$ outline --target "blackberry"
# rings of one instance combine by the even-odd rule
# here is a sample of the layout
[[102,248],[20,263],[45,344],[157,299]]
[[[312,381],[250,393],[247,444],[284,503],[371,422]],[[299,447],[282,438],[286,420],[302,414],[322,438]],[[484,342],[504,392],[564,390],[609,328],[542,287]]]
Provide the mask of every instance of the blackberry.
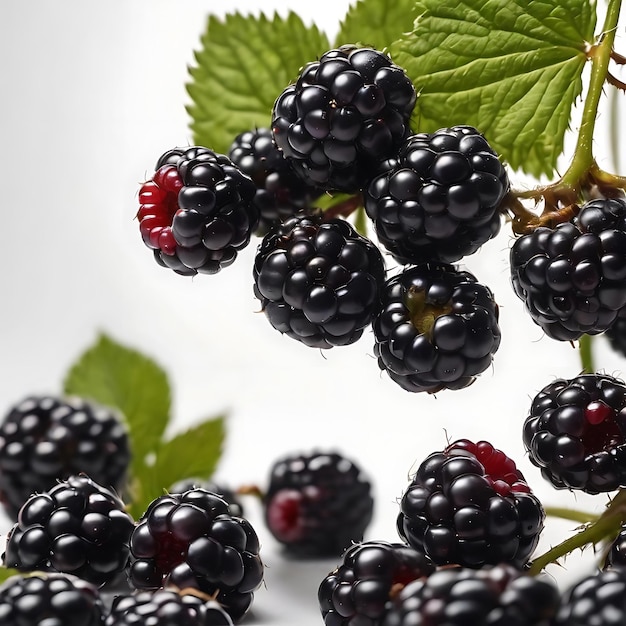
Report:
[[622,311],[614,323],[606,330],[604,334],[613,350],[622,356],[626,356],[626,316],[623,316],[626,311]]
[[39,572],[26,576],[12,576],[0,586],[0,625],[5,626],[104,626],[105,610],[95,587],[83,580],[70,575],[54,573],[46,574]]
[[20,508],[33,493],[46,491],[54,486],[58,480],[83,472],[100,484],[123,491],[130,460],[130,450],[128,432],[118,415],[111,410],[79,398],[64,398],[42,395],[28,397],[11,408],[0,425],[0,498],[8,514],[15,520]]
[[488,564],[506,563],[519,567],[526,563],[536,547],[545,517],[544,511],[538,499],[533,495],[522,474],[511,459],[485,441],[474,443],[467,440],[457,440],[441,452],[432,453],[422,462],[402,497],[397,523],[399,535],[416,550],[423,551],[438,565],[457,564],[465,567],[478,568]]
[[257,186],[228,157],[203,147],[176,148],[165,153],[158,160],[153,177],[142,185],[139,195],[140,208],[137,214],[144,243],[153,250],[155,259],[161,266],[170,268],[178,274],[191,276],[200,273],[214,274],[233,263],[239,251],[248,244],[259,219],[259,213],[254,201]]
[[323,579],[318,590],[318,603],[326,626],[346,626],[358,624],[360,626],[377,626],[384,615],[390,598],[412,581],[431,574],[434,570],[434,566],[424,554],[402,544],[382,541],[369,541],[351,546],[344,555],[342,564]]
[[433,262],[408,268],[388,281],[381,293],[382,306],[373,323],[375,338],[374,352],[381,370],[386,371],[391,379],[407,391],[434,393],[444,389],[461,389],[473,383],[476,377],[491,365],[494,354],[499,347],[501,335],[498,323],[499,310],[491,291],[467,271],[461,271],[452,266]]
[[191,477],[174,483],[168,490],[169,493],[183,493],[195,488],[200,488],[218,495],[228,502],[231,514],[240,517],[244,517],[244,508],[238,495],[230,488],[212,481],[195,477]]
[[263,580],[263,565],[259,555],[259,541],[253,527],[246,519],[231,515],[228,503],[219,496],[200,488],[195,488],[180,494],[167,494],[153,501],[137,524],[130,538],[131,559],[128,571],[130,583],[137,589],[154,590],[170,584],[181,589],[193,588],[215,598],[234,620],[243,616],[251,604],[254,592]]
[[523,438],[531,462],[541,469],[542,475],[558,489],[579,489],[591,494],[612,491],[626,484],[626,386],[622,381],[608,375],[584,374],[572,379],[558,379],[543,388],[534,398],[523,428]]
[[328,190],[336,190],[352,193],[360,190],[380,162],[394,154],[409,131],[409,121],[416,99],[415,89],[407,75],[384,54],[376,50],[349,45],[327,51],[319,60],[305,65],[296,83],[287,87],[275,102],[272,114],[272,130],[275,143],[295,170],[308,184]]
[[297,216],[288,220],[264,237],[256,256],[254,266],[254,292],[272,326],[282,333],[311,347],[324,348],[351,344],[360,338],[365,327],[369,325],[379,305],[379,291],[384,282],[385,270],[381,253],[372,242],[358,234],[346,220],[332,219],[322,223],[321,216]]
[[478,570],[463,568],[441,569],[426,579],[419,579],[406,586],[393,601],[382,622],[382,626],[550,626],[559,606],[560,596],[556,587],[545,579],[539,579],[521,573],[513,567],[506,565],[498,565]]
[[623,524],[617,536],[608,547],[603,565],[603,569],[611,567],[626,567],[626,524]]
[[154,592],[141,592],[130,595],[117,596],[114,600],[109,614],[105,622],[106,626],[233,626],[232,620],[217,602],[209,600],[187,593],[180,593],[172,589],[161,589]]
[[532,319],[551,338],[564,341],[576,340],[584,334],[599,334],[611,327],[626,304],[626,199],[598,199],[585,203],[573,221],[561,223],[554,228],[540,227],[516,240],[511,248],[510,257],[511,278],[514,291],[524,304]]
[[257,188],[254,201],[260,212],[260,220],[254,234],[264,236],[271,227],[303,210],[310,208],[313,200],[321,194],[321,190],[308,185],[294,172],[289,163],[273,142],[272,133],[269,128],[260,128],[244,132],[237,136],[230,148],[228,156],[241,170],[253,180]]
[[475,252],[486,242],[499,232],[501,224],[499,207],[510,186],[506,171],[497,155],[480,132],[471,126],[456,126],[441,129],[432,134],[422,133],[409,136],[401,146],[397,158],[390,159],[364,190],[365,210],[373,221],[379,241],[403,264],[413,264],[436,259],[447,262],[453,262]]
[[275,462],[271,469],[269,484],[263,501],[265,521],[270,532],[290,552],[307,555],[341,555],[352,543],[360,542],[373,514],[373,502],[370,483],[357,465],[338,452],[313,452],[309,454],[291,454]]
[[128,543],[134,524],[121,499],[113,492],[99,485],[85,476],[73,476],[58,484],[47,492],[31,496],[20,510],[17,522],[9,532],[3,560],[6,566],[23,571],[55,571],[73,574],[96,585],[101,585],[111,581],[125,569],[129,556]]
[[553,626],[608,626],[624,624],[626,620],[626,568],[621,567],[606,570],[586,577],[570,588],[563,598]]

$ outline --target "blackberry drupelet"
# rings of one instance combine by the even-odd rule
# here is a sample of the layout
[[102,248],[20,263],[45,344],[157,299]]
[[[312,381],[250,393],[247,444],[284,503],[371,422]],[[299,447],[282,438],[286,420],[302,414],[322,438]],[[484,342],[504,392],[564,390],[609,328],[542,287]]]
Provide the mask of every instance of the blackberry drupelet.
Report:
[[231,514],[240,517],[244,517],[244,507],[238,495],[230,488],[224,485],[209,480],[196,477],[191,477],[186,479],[178,481],[171,486],[168,490],[169,493],[183,493],[195,488],[201,488],[205,490],[216,494],[226,500],[229,505]]
[[384,282],[385,270],[381,253],[372,242],[358,234],[348,221],[334,218],[323,223],[321,216],[297,216],[286,221],[263,239],[256,256],[254,266],[254,292],[272,326],[280,332],[311,347],[324,348],[351,344],[360,338],[365,327],[369,325],[379,306],[379,292]]
[[187,148],[176,148],[165,153],[158,160],[153,177],[142,185],[139,195],[140,208],[137,214],[144,243],[153,250],[156,262],[182,275],[213,274],[232,264],[240,250],[248,244],[259,219],[259,211],[253,201],[257,190],[254,182],[227,157],[206,148],[194,146]]
[[227,502],[217,495],[198,487],[180,494],[167,494],[153,501],[137,524],[130,538],[131,559],[128,570],[130,583],[137,589],[155,590],[170,584],[181,589],[192,588],[211,596],[221,604],[232,619],[237,620],[245,614],[253,600],[253,593],[261,584],[263,577],[263,565],[259,555],[259,541],[253,527],[246,519],[232,515]]
[[253,180],[257,188],[254,201],[260,211],[260,220],[254,234],[261,236],[265,235],[271,227],[301,211],[309,209],[313,200],[321,194],[321,190],[308,185],[294,172],[289,163],[275,145],[270,128],[259,128],[254,130],[244,132],[237,136],[230,148],[228,156],[241,170]]
[[523,302],[532,319],[551,338],[563,341],[576,340],[584,334],[597,334],[605,331],[613,325],[626,305],[626,199],[598,199],[585,203],[573,221],[562,223],[553,228],[539,227],[529,234],[519,237],[513,244],[510,254],[511,279],[514,291]]
[[269,483],[263,501],[265,521],[270,532],[290,552],[311,556],[340,556],[351,544],[362,541],[364,533],[372,518],[373,502],[370,483],[356,464],[339,453],[315,451],[309,454],[291,454],[275,462],[271,469]]
[[87,582],[74,576],[56,573],[45,574],[38,572],[27,576],[12,576],[0,586],[0,625],[5,626],[104,626],[105,608],[99,596],[96,588]]
[[558,489],[579,489],[591,494],[612,491],[626,484],[626,386],[622,381],[608,375],[584,374],[572,379],[558,379],[543,388],[534,398],[523,428],[523,438],[531,462],[541,469],[542,475]]
[[559,606],[560,595],[557,588],[548,580],[528,576],[507,565],[498,565],[478,570],[463,568],[441,569],[427,578],[414,581],[405,587],[393,601],[382,622],[383,626],[550,626]]
[[485,243],[499,232],[501,224],[500,205],[510,186],[506,170],[497,155],[480,132],[471,126],[456,126],[441,129],[432,134],[422,133],[409,136],[401,146],[397,157],[388,161],[364,190],[365,209],[374,223],[378,239],[402,264],[414,264],[436,259],[446,262],[453,262],[475,252]]
[[626,356],[626,310],[624,310],[612,325],[605,331],[604,335],[609,342],[610,345],[613,350],[622,356]]
[[616,567],[586,577],[574,585],[568,591],[563,598],[553,626],[607,626],[620,625],[626,623],[626,568]]
[[62,398],[42,395],[28,397],[11,408],[0,425],[0,500],[11,517],[15,519],[20,508],[32,494],[46,491],[54,486],[58,480],[83,472],[100,484],[123,491],[130,459],[129,439],[127,430],[120,417],[111,410],[79,398]]
[[467,271],[461,271],[450,265],[433,262],[408,268],[388,281],[381,293],[382,306],[373,323],[375,338],[374,352],[381,370],[386,371],[391,379],[407,391],[434,393],[444,389],[461,389],[473,383],[476,377],[490,366],[500,343],[501,332],[498,323],[498,308],[491,291]]
[[129,595],[122,595],[115,598],[105,623],[106,626],[233,626],[232,620],[216,601],[202,599],[195,595],[179,592],[173,589],[160,589],[154,592],[145,591]]
[[614,567],[626,567],[626,524],[622,524],[620,531],[617,536],[608,547],[603,565],[603,569]]
[[511,459],[485,441],[474,443],[467,440],[458,440],[442,451],[433,453],[422,462],[402,497],[397,522],[398,531],[402,539],[418,551],[424,551],[436,565],[455,564],[472,568],[505,563],[520,567],[528,561],[538,542],[545,515],[539,500],[533,495],[522,474]]
[[134,526],[133,520],[125,510],[124,502],[113,492],[99,485],[85,476],[71,476],[46,492],[31,496],[19,511],[18,521],[9,532],[3,559],[5,565],[23,571],[54,571],[72,574],[96,585],[101,585],[111,581],[126,568],[129,556],[128,542]]
[[348,549],[344,555],[342,564],[324,578],[318,589],[318,603],[326,626],[346,626],[357,624],[361,626],[377,626],[386,612],[389,599],[412,581],[430,575],[435,568],[428,558],[422,553],[402,544],[382,541],[369,541],[354,545]]
[[402,68],[392,63],[388,56],[373,49],[348,45],[326,52],[319,60],[305,65],[296,83],[287,87],[275,102],[272,114],[272,130],[275,143],[295,170],[308,184],[327,190],[336,190],[353,193],[361,189],[381,161],[393,156],[409,131],[409,121],[416,99],[414,86]]

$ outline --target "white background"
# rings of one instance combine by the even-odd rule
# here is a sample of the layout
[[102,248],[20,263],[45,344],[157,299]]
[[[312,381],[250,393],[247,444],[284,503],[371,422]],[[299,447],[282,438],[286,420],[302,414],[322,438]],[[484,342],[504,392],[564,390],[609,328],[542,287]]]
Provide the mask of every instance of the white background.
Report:
[[[139,184],[149,176],[159,155],[171,147],[193,143],[185,108],[187,72],[209,13],[224,14],[223,3],[197,0],[179,3],[156,0],[94,3],[65,0],[61,2],[0,3],[0,204],[2,215],[0,242],[0,413],[30,393],[59,392],[66,369],[101,331],[152,356],[168,371],[174,392],[172,433],[201,418],[228,410],[228,439],[215,477],[228,484],[264,483],[271,464],[279,455],[318,448],[339,450],[360,464],[373,479],[377,511],[366,538],[396,541],[397,501],[407,484],[409,474],[425,456],[457,438],[486,439],[515,459],[543,503],[591,509],[603,506],[607,497],[592,498],[554,490],[525,457],[520,430],[533,396],[556,377],[573,377],[581,370],[575,346],[546,339],[524,311],[509,285],[508,252],[512,239],[509,227],[463,264],[493,289],[501,311],[502,343],[491,368],[469,389],[430,396],[406,393],[380,373],[374,358],[370,331],[357,344],[320,353],[281,336],[268,325],[252,293],[251,268],[257,241],[244,251],[233,266],[215,276],[181,277],[157,266],[142,243],[135,219]],[[247,508],[262,540],[267,577],[245,624],[314,624],[322,623],[316,603],[316,587],[335,561],[295,562],[284,557],[261,523],[257,502],[250,501]],[[314,21],[333,38],[349,2],[228,2],[228,11],[295,10],[307,21]],[[591,550],[551,570],[561,585],[568,584],[593,566]],[[601,339],[594,343],[598,367],[621,376],[625,362]],[[573,531],[574,523],[549,519],[541,543],[541,552]],[[600,164],[610,170],[604,139],[595,145]],[[7,533],[8,520],[1,520],[0,533]]]

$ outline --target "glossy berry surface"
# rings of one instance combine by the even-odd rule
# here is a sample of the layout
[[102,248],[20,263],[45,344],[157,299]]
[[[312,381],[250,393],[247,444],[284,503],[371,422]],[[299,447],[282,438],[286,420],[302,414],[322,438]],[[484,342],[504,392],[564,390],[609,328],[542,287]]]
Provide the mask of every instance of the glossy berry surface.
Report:
[[9,532],[3,560],[6,566],[24,571],[55,571],[73,574],[96,585],[101,585],[108,582],[125,569],[129,555],[128,543],[134,524],[122,501],[114,492],[99,485],[85,476],[71,476],[46,492],[32,495],[19,511],[18,521]]
[[364,533],[372,518],[373,502],[370,483],[356,464],[338,452],[314,452],[309,454],[293,454],[276,461],[271,469],[269,482],[263,502],[266,525],[274,537],[288,550],[295,553],[316,556],[328,555],[339,556],[351,545],[361,541]]
[[298,174],[311,185],[329,190],[356,192],[363,186],[379,162],[393,155],[408,132],[410,116],[416,100],[415,90],[408,76],[384,54],[371,48],[360,48],[348,45],[325,52],[319,60],[306,65],[295,83],[286,88],[276,101],[272,113],[272,130],[275,143]]
[[348,221],[337,219],[322,222],[320,216],[298,216],[288,220],[264,238],[258,250],[254,265],[254,293],[260,301],[265,314],[272,326],[280,332],[311,347],[324,348],[351,344],[360,338],[365,327],[369,325],[379,306],[379,291],[384,282],[385,270],[381,253],[372,242],[358,234]]
[[200,488],[218,495],[222,498],[227,501],[232,515],[240,517],[244,516],[244,508],[240,498],[231,488],[224,485],[213,481],[195,477],[191,477],[174,483],[168,490],[169,493],[183,493],[192,489]]
[[614,323],[605,331],[604,335],[608,341],[612,349],[623,357],[626,357],[626,315],[626,311],[622,311]]
[[560,595],[555,585],[548,581],[525,575],[509,565],[498,565],[478,570],[463,568],[441,569],[427,578],[415,581],[406,586],[393,601],[382,622],[383,626],[550,626],[559,606]]
[[63,574],[50,574],[36,573],[27,577],[17,576],[10,577],[0,587],[0,625],[5,626],[104,626],[105,608],[95,587],[83,580],[74,576]]
[[434,393],[443,389],[461,389],[473,383],[478,375],[489,367],[500,344],[501,333],[498,323],[499,312],[492,293],[489,288],[479,283],[470,272],[457,270],[454,266],[438,263],[428,263],[409,268],[388,280],[381,294],[381,309],[373,323],[375,338],[374,352],[381,370],[386,371],[391,379],[407,391]]
[[525,307],[534,321],[551,338],[564,341],[576,340],[584,334],[598,334],[610,328],[626,305],[626,199],[602,199],[586,202],[574,220],[557,225],[554,229],[541,227],[517,239],[511,248],[510,261],[512,285],[517,296],[524,301]]
[[251,605],[254,592],[263,581],[263,565],[259,555],[259,540],[251,524],[244,518],[233,516],[226,501],[214,493],[198,488],[179,494],[168,494],[154,500],[137,524],[130,538],[131,559],[128,571],[130,583],[137,589],[155,590],[166,585],[172,585],[181,589],[192,588],[214,597],[234,620],[243,616]]
[[389,160],[364,190],[365,207],[369,217],[373,220],[379,241],[403,264],[413,264],[436,259],[447,262],[453,262],[475,252],[486,242],[499,233],[501,222],[499,207],[510,186],[505,168],[482,134],[472,126],[456,126],[441,129],[431,134],[422,133],[409,136],[400,147],[398,156]]
[[84,472],[99,484],[123,491],[130,459],[129,440],[127,430],[120,417],[111,410],[79,398],[64,398],[43,395],[27,397],[10,409],[0,425],[0,498],[8,514],[15,520],[20,508],[33,493],[46,491],[54,486],[58,480]]
[[579,489],[593,494],[612,491],[626,484],[626,385],[620,380],[607,375],[585,374],[572,379],[557,379],[542,389],[534,398],[523,428],[523,438],[531,462],[541,469],[542,475],[557,488]]
[[384,615],[391,597],[412,581],[430,575],[434,570],[434,566],[424,554],[402,544],[379,541],[368,541],[353,546],[347,550],[340,565],[323,579],[318,590],[319,607],[326,626],[349,626],[355,624],[362,626],[377,626]]
[[611,543],[608,548],[603,565],[604,569],[611,567],[626,567],[626,525],[623,524],[616,538]]
[[433,453],[422,462],[401,499],[397,525],[401,538],[418,551],[423,551],[438,565],[455,564],[472,568],[479,568],[489,564],[506,563],[520,567],[527,562],[537,545],[545,517],[544,511],[539,501],[532,493],[522,474],[511,459],[485,441],[474,443],[467,440],[458,440],[442,451]]
[[248,244],[252,233],[258,222],[259,212],[253,201],[256,191],[256,185],[226,156],[202,147],[195,146],[187,148],[176,148],[163,154],[158,161],[153,177],[142,185],[139,194],[140,207],[137,214],[141,235],[146,246],[153,250],[156,262],[182,275],[213,274],[232,264],[240,250]]

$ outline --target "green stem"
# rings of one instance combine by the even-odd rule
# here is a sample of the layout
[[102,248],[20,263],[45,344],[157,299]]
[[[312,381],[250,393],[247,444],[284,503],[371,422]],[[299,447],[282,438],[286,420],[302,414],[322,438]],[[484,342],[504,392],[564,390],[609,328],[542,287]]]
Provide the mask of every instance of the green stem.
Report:
[[368,235],[368,223],[369,223],[367,215],[363,206],[360,206],[357,210],[355,215],[354,226],[358,233],[365,237],[369,236]]
[[598,515],[592,513],[561,507],[544,507],[546,515],[550,517],[555,517],[576,522],[583,524],[586,524],[598,519]]
[[579,339],[579,354],[583,373],[595,373],[595,367],[593,358],[592,341],[592,336],[585,334]]
[[599,102],[603,92],[608,72],[609,62],[611,57],[621,6],[621,0],[609,0],[601,37],[599,43],[591,50],[592,65],[589,86],[584,105],[577,143],[572,161],[568,169],[562,177],[562,185],[577,187],[594,162],[592,147]]

